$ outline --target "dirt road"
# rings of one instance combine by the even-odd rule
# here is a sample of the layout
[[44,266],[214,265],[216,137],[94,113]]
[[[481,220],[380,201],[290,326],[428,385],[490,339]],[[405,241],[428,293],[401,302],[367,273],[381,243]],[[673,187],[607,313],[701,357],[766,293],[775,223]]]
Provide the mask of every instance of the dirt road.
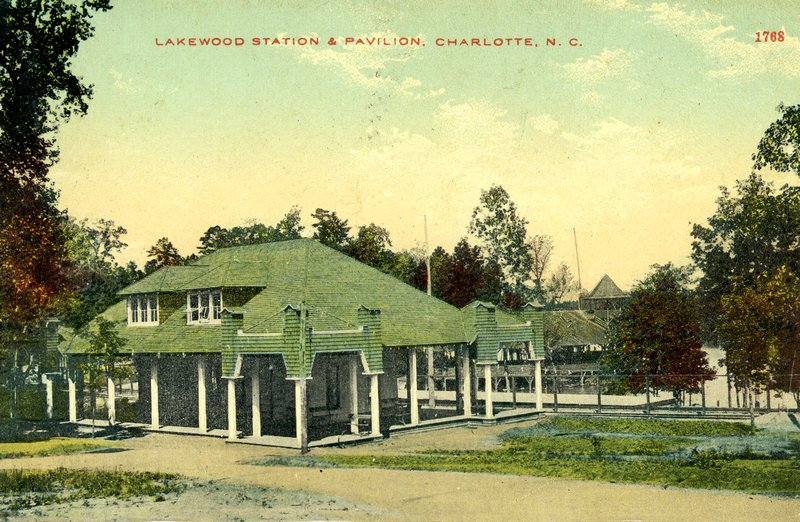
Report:
[[[45,468],[56,467],[143,470],[173,472],[204,481],[304,491],[327,498],[343,499],[351,508],[331,514],[331,518],[405,520],[683,520],[800,520],[800,500],[734,493],[718,492],[503,475],[363,469],[330,469],[256,466],[243,464],[243,460],[273,455],[298,455],[295,451],[228,443],[219,439],[161,434],[150,434],[143,437],[120,442],[125,451],[116,452],[0,461],[0,468]],[[487,448],[494,444],[496,435],[508,427],[474,429],[464,428],[406,435],[375,444],[342,449],[315,450],[316,454],[331,453],[404,453],[423,448]],[[192,504],[207,520],[232,519],[215,510],[219,497],[200,495]],[[157,518],[193,519],[187,512],[159,513]],[[274,518],[294,518],[289,512],[280,516]],[[269,511],[257,517],[272,518]]]

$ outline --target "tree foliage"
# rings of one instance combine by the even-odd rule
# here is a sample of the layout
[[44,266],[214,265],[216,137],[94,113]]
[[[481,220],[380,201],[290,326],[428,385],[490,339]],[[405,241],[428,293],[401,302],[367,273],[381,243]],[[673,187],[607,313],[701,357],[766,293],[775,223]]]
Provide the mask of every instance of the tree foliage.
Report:
[[334,212],[319,208],[311,215],[316,221],[311,225],[315,230],[312,237],[323,244],[338,250],[344,250],[347,246],[350,240],[349,234],[351,228],[348,224],[348,220],[343,220]]
[[[755,286],[738,285],[722,298],[721,304],[724,315],[721,326],[726,354],[726,366],[736,381],[761,390],[772,383],[772,371],[783,361],[783,367],[789,361],[794,361],[798,346],[798,335],[800,331],[800,278],[782,266],[775,273],[758,276]],[[788,381],[777,384],[786,391],[797,390]]]
[[177,266],[184,263],[184,259],[179,253],[177,249],[167,237],[162,237],[151,247],[147,251],[148,257],[151,258],[145,265],[145,273],[151,273],[160,268],[168,266]]
[[702,350],[699,321],[688,286],[688,271],[668,264],[663,266],[656,265],[651,273],[633,289],[630,299],[623,308],[619,316],[613,320],[609,332],[609,347],[602,360],[606,367],[623,375],[627,390],[638,392],[642,390],[649,376],[652,388],[679,392],[697,389],[702,381],[714,375]]
[[86,112],[91,90],[72,70],[72,59],[82,42],[93,35],[91,19],[94,12],[110,9],[108,0],[86,0],[82,2],[69,2],[62,0],[10,0],[0,3],[0,293],[0,319],[24,325],[22,329],[28,328],[40,319],[45,310],[52,308],[69,287],[64,268],[69,264],[63,227],[65,217],[55,208],[56,194],[49,183],[48,170],[59,155],[53,139],[59,123]]
[[536,234],[528,241],[527,245],[531,261],[531,275],[538,297],[544,296],[545,291],[545,274],[548,269],[553,247],[553,242],[551,237],[546,235]]
[[780,118],[771,124],[758,144],[756,153],[753,155],[754,169],[758,170],[767,167],[779,172],[792,172],[800,176],[800,105],[786,106],[782,103],[777,106],[777,111],[781,114]]
[[198,251],[202,254],[208,254],[222,248],[267,243],[300,238],[304,228],[301,224],[300,209],[296,206],[291,208],[275,226],[268,226],[258,222],[252,222],[246,225],[234,227],[230,229],[219,226],[212,226],[201,236]]
[[711,341],[721,342],[718,329],[722,319],[721,299],[733,289],[734,284],[753,287],[759,275],[776,273],[784,265],[791,273],[800,274],[800,188],[785,186],[778,190],[755,173],[736,184],[735,195],[723,186],[717,202],[717,211],[709,218],[707,227],[695,223],[691,234],[693,238],[691,257],[695,265],[702,273],[697,289],[704,323],[705,336]]
[[469,231],[478,241],[486,258],[495,262],[499,266],[502,276],[503,290],[523,297],[528,291],[524,283],[528,280],[532,269],[532,261],[527,242],[527,227],[528,221],[518,214],[516,205],[502,186],[494,185],[487,191],[482,191],[478,205],[473,211]]

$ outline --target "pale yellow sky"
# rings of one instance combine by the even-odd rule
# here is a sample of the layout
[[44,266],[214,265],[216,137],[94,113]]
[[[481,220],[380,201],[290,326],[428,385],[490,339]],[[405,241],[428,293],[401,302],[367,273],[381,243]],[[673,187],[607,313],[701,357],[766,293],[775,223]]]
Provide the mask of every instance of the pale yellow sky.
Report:
[[[227,3],[147,0],[121,4],[97,19],[97,36],[82,48],[76,66],[96,90],[87,116],[65,125],[57,138],[63,157],[52,173],[63,204],[76,218],[110,218],[128,229],[126,257],[143,263],[146,249],[162,236],[170,237],[184,255],[193,252],[202,233],[212,225],[236,226],[251,218],[272,225],[293,205],[300,205],[308,230],[316,207],[334,210],[355,226],[374,222],[389,229],[395,248],[411,248],[423,242],[423,215],[428,214],[431,242],[449,249],[464,235],[481,190],[502,183],[530,223],[529,232],[553,235],[556,247],[553,266],[563,259],[575,270],[572,228],[577,229],[584,287],[590,287],[606,272],[625,288],[644,275],[651,263],[687,262],[692,222],[703,222],[713,212],[719,187],[748,175],[753,149],[781,101],[794,105],[800,92],[800,44],[795,34],[800,15],[793,2],[774,2],[765,8],[719,2],[685,4],[628,2],[624,0],[555,2],[494,2],[481,10],[467,10],[455,3],[361,2],[294,6],[238,0]],[[542,47],[436,47],[435,38],[487,38],[529,36]],[[225,48],[157,46],[154,41],[194,36],[243,37],[246,45]],[[418,37],[426,46],[342,46],[343,37]],[[252,46],[251,37],[318,35],[320,46]],[[755,43],[755,31],[785,30],[784,42]],[[546,47],[545,38],[554,38],[563,45]],[[769,174],[776,182],[795,181]]]

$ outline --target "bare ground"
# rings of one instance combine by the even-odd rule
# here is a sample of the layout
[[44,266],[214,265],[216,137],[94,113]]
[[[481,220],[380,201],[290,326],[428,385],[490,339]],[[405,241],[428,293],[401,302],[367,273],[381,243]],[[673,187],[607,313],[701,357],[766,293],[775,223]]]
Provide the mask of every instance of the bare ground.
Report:
[[[296,451],[228,443],[220,439],[162,434],[151,434],[118,443],[127,451],[0,461],[0,468],[51,468],[56,467],[143,470],[179,473],[196,481],[186,492],[159,502],[147,498],[128,501],[105,500],[35,509],[19,514],[24,518],[45,518],[83,520],[242,520],[265,519],[289,520],[304,519],[371,520],[635,520],[800,520],[800,500],[738,493],[676,489],[647,486],[505,475],[368,469],[331,469],[252,466],[241,462],[269,456],[297,455]],[[411,453],[424,449],[486,449],[495,446],[497,436],[509,426],[462,428],[411,434],[361,446],[318,449],[311,454],[388,454]]]

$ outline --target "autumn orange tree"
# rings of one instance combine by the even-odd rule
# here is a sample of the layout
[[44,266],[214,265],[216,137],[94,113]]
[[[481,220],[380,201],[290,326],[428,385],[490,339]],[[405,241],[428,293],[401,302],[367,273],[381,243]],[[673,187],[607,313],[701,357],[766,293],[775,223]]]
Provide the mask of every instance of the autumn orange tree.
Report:
[[47,175],[58,155],[54,137],[60,123],[86,112],[91,90],[72,70],[72,59],[81,43],[93,35],[91,19],[95,12],[110,9],[109,0],[85,0],[78,2],[63,0],[7,0],[0,3],[0,345],[6,354],[13,353],[14,363],[5,365],[15,390],[18,379],[16,370],[21,346],[28,346],[44,315],[55,309],[69,288],[66,266],[70,263],[64,230],[65,216],[57,207],[57,194]]

